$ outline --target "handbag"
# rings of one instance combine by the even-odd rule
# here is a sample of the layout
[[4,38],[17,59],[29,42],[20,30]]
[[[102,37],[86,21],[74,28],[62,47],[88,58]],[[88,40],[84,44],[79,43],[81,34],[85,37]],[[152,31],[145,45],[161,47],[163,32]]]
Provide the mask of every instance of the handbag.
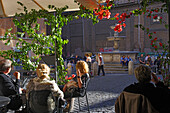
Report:
[[18,110],[22,105],[22,100],[20,95],[11,95],[13,96],[9,96],[9,97],[11,100],[9,104],[7,106],[8,109],[14,110]]

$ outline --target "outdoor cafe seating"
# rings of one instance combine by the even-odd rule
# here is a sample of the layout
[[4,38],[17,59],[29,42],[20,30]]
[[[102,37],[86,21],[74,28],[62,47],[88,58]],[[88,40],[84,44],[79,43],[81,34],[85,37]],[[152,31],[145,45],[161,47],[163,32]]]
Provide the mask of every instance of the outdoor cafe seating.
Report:
[[29,93],[27,103],[27,113],[63,113],[63,108],[64,108],[66,103],[59,98],[60,97],[56,98],[51,90],[39,90],[37,91],[33,90]]

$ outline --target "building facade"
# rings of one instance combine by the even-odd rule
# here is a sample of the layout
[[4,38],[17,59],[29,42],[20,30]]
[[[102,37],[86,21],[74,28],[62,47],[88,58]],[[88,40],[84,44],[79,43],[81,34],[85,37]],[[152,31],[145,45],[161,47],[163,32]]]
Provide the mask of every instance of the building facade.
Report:
[[[113,26],[119,22],[116,20],[108,20],[106,19],[100,20],[100,22],[94,25],[90,19],[82,18],[80,18],[80,19],[69,22],[68,25],[63,27],[63,32],[62,37],[65,39],[69,39],[69,43],[65,46],[64,53],[68,56],[73,54],[74,55],[78,54],[79,56],[80,51],[85,52],[90,52],[95,53],[100,51],[104,49],[109,50],[106,48],[112,48],[113,46],[113,41],[108,41],[107,37],[111,36],[112,35],[113,37],[114,31],[109,26]],[[159,46],[159,42],[166,43],[166,45],[169,40],[169,30],[165,28],[164,24],[160,24],[159,19],[156,20],[152,18],[154,17],[148,18],[146,14],[143,14],[139,16],[133,16],[130,18],[126,19],[126,27],[125,29],[124,27],[122,32],[117,35],[121,36],[125,36],[125,38],[124,39],[119,41],[119,50],[122,51],[138,51],[147,53],[154,52],[155,52],[153,47],[151,45],[151,41],[148,36],[145,29],[145,31],[144,31],[133,26],[140,24],[144,25],[146,27],[144,28],[149,28],[151,32],[155,32],[157,33],[152,36],[158,38],[157,42]],[[127,2],[126,0],[120,0],[119,3],[119,7],[115,7],[115,8],[111,10],[112,14],[111,17],[113,17],[116,13],[120,13],[120,14],[124,12],[128,13],[133,10],[139,8],[138,0],[131,0],[131,2]],[[160,12],[158,13],[154,13],[158,15],[158,18],[162,17],[164,22],[168,25],[168,15],[169,14]],[[149,9],[154,8],[161,7],[162,4],[158,4],[156,3],[149,7]],[[162,51],[162,47],[158,47],[158,51]]]
[[[113,41],[108,41],[107,37],[112,36],[113,36],[114,32],[109,26],[113,26],[119,22],[116,20],[108,20],[106,19],[100,20],[100,22],[94,25],[90,19],[82,18],[77,19],[79,20],[74,20],[68,23],[67,25],[63,27],[62,38],[64,39],[68,39],[69,43],[63,47],[63,54],[68,57],[72,55],[75,55],[84,56],[84,53],[87,52],[95,53],[101,51],[101,49],[104,49],[113,48]],[[134,26],[138,24],[141,24],[150,29],[150,31],[154,31],[157,33],[153,35],[158,38],[158,43],[160,42],[167,43],[169,40],[169,30],[165,28],[163,24],[160,24],[159,20],[156,20],[152,18],[154,17],[148,18],[146,17],[148,16],[143,14],[139,16],[133,16],[130,18],[126,19],[126,26],[121,33],[117,34],[120,36],[125,36],[125,38],[124,39],[119,41],[119,50],[122,51],[138,51],[147,53],[152,52],[154,52],[154,48],[150,44],[151,42],[147,35],[146,31],[144,31],[135,27]],[[138,0],[130,0],[130,2],[127,0],[120,0],[116,2],[116,7],[112,9],[111,10],[112,14],[111,17],[113,17],[116,13],[120,13],[120,14],[124,12],[128,13],[133,10],[139,8]],[[0,36],[4,36],[7,29],[11,28],[12,27],[13,28],[12,32],[20,31],[14,25],[13,21],[12,23],[12,18],[3,18],[1,19],[0,20]],[[16,40],[12,40],[11,44],[10,46],[6,46],[4,45],[4,41],[0,41],[0,49],[1,51],[9,49],[11,49],[15,46]],[[44,21],[43,19],[39,20],[38,21],[41,25],[39,33],[49,32],[49,26],[45,26],[43,22]],[[161,12],[157,13],[158,17],[163,17],[163,21],[168,24],[168,14],[166,13],[159,13]],[[149,7],[149,9],[154,8],[160,7],[162,4],[158,4],[156,3]],[[30,41],[30,39],[24,38],[25,40]],[[161,47],[157,50],[162,51]]]

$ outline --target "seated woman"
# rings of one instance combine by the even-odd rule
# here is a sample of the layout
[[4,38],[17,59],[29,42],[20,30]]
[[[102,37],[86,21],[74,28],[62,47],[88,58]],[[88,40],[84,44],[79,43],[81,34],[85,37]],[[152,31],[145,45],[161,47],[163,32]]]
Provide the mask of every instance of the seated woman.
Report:
[[[54,80],[50,80],[49,73],[50,75],[50,68],[45,64],[39,64],[36,70],[37,76],[37,77],[30,80],[27,86],[26,93],[26,99],[30,98],[28,97],[30,92],[32,91],[36,91],[49,90],[53,92],[54,96],[58,97],[58,96],[62,99],[64,98],[64,94],[63,93],[59,88],[57,84],[56,84]],[[52,103],[53,102],[49,103],[52,104]],[[53,108],[52,108],[50,109],[55,109]],[[41,96],[43,96],[42,94]]]
[[73,93],[72,91],[72,97],[83,96],[85,92],[88,82],[90,79],[88,72],[89,72],[88,64],[84,61],[77,61],[76,68],[76,72],[77,76],[75,80],[73,81],[69,81],[65,86],[64,84],[63,90],[65,97],[66,98],[71,96],[66,94],[68,89],[71,85],[75,86],[75,89]]
[[69,106],[71,105],[70,110],[74,108],[73,107],[74,99],[71,97],[77,97],[84,96],[86,92],[87,85],[90,79],[89,74],[88,75],[89,71],[88,64],[84,61],[77,61],[76,67],[76,71],[77,75],[74,79],[75,80],[72,80],[67,83],[63,86],[59,87],[63,90],[64,94],[64,98],[67,100],[67,104],[68,104],[65,110],[66,111],[67,111]]

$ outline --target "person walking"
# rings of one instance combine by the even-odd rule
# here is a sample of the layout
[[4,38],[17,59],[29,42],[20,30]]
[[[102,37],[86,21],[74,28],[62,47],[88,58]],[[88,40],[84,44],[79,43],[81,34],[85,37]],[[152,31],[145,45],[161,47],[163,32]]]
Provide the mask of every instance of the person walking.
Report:
[[100,52],[98,55],[98,77],[100,74],[100,70],[102,70],[103,76],[105,76],[104,67],[104,61],[102,56]]

